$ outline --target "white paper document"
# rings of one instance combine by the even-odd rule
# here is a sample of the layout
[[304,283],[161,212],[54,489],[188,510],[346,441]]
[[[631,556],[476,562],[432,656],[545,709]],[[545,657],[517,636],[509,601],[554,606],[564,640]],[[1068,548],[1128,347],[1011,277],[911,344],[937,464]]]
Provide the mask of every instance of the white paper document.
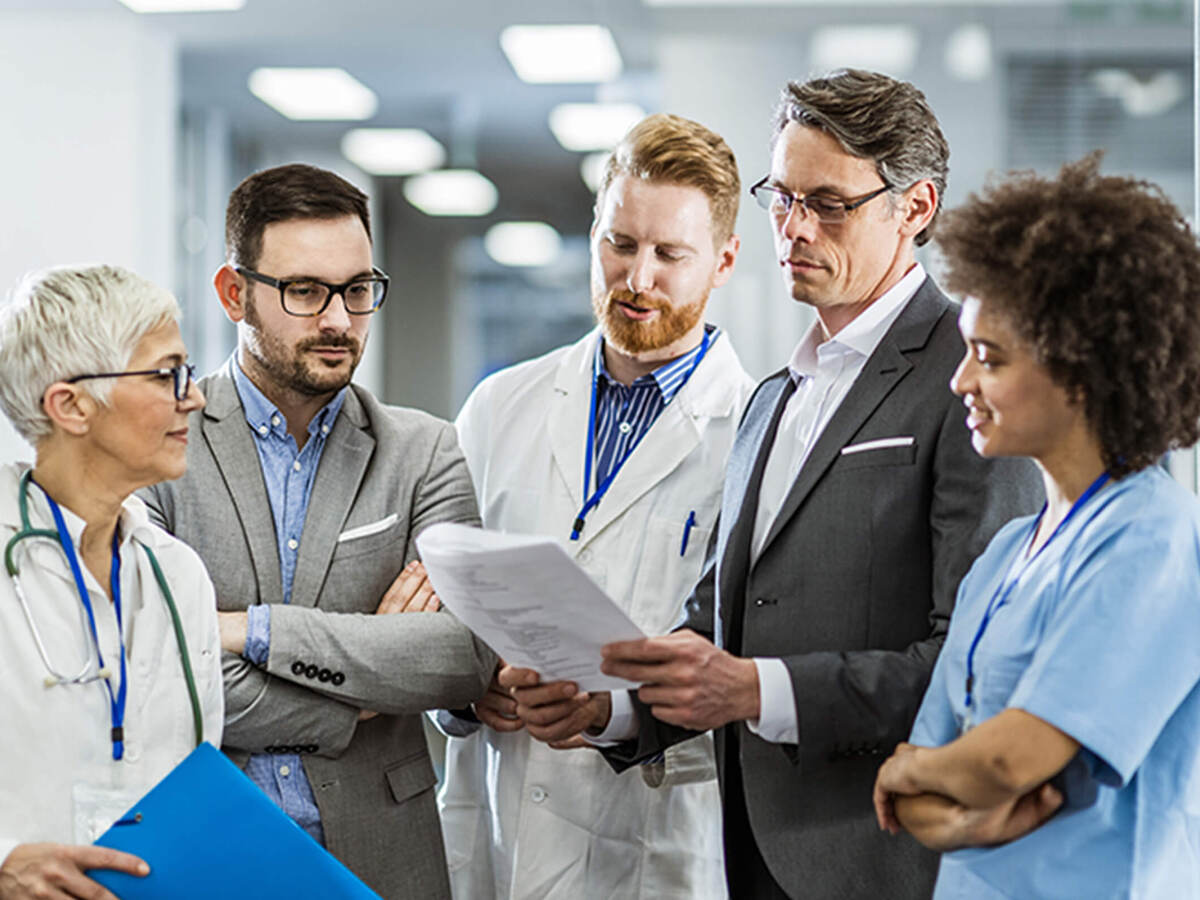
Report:
[[554,538],[508,534],[442,522],[427,529],[417,538],[417,545],[435,591],[445,606],[509,664],[538,671],[544,681],[571,680],[583,690],[626,690],[633,683],[601,673],[601,646],[615,641],[639,639],[646,636],[614,602],[585,574]]

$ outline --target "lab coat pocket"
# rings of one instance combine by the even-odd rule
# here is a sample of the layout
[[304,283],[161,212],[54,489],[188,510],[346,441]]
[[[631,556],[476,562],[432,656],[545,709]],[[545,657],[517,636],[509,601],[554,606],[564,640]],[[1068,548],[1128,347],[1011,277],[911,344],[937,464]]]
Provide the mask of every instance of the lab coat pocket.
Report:
[[690,515],[669,518],[652,516],[648,524],[638,563],[639,570],[635,582],[630,614],[635,623],[649,634],[662,634],[672,629],[681,617],[683,603],[699,578],[716,513],[696,510],[694,520]]

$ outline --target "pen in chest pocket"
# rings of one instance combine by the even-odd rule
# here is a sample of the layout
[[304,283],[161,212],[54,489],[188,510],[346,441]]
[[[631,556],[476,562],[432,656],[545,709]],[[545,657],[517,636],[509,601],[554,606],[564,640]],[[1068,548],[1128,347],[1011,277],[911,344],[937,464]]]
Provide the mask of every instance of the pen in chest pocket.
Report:
[[683,526],[683,534],[681,543],[680,554],[681,557],[685,555],[691,529],[695,526],[696,522],[695,511],[691,510]]

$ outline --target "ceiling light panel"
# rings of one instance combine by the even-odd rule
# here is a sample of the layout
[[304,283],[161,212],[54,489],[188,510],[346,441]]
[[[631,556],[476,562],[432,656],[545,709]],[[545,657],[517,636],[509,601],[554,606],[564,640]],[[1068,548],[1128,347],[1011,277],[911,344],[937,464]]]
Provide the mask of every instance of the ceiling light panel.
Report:
[[341,68],[260,68],[253,71],[247,81],[250,92],[289,119],[298,120],[363,120],[372,117],[378,108],[378,99],[374,92]]
[[436,216],[484,216],[493,211],[498,201],[498,193],[493,183],[477,171],[459,169],[430,172],[410,178],[404,182],[403,193],[409,202],[427,215]]
[[811,48],[812,58],[816,69],[863,68],[903,77],[915,67],[919,43],[917,29],[906,25],[869,25],[864,26],[835,26],[819,28],[813,34]]
[[516,25],[503,29],[500,38],[501,46],[518,77],[528,83],[610,82],[622,73],[622,60],[609,28],[597,25]]
[[224,11],[233,11],[241,9],[245,4],[245,0],[119,0],[122,4],[135,12],[142,13],[170,13]]
[[584,182],[592,193],[597,192],[610,153],[605,150],[585,155],[580,162],[580,173]]
[[523,267],[545,266],[555,261],[561,251],[562,242],[559,233],[551,226],[542,222],[503,222],[492,226],[485,235],[484,242],[485,250],[494,261],[506,266]]
[[635,104],[619,103],[564,103],[553,108],[550,113],[549,126],[555,137],[564,148],[571,151],[588,152],[611,149],[618,143],[628,130],[645,116],[645,112]]
[[446,154],[444,147],[423,129],[354,129],[346,133],[341,142],[341,153],[349,160],[364,171],[374,175],[408,175],[436,169],[445,162]]

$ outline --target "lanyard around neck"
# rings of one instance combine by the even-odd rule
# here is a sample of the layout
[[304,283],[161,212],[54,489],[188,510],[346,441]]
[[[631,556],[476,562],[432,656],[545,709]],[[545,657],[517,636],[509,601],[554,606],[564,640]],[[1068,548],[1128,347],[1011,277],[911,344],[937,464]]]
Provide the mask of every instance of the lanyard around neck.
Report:
[[[118,534],[114,532],[112,546],[112,559],[110,571],[110,586],[117,622],[120,662],[120,686],[114,695],[110,676],[102,678],[110,703],[112,752],[114,760],[121,760],[123,756],[123,725],[127,696],[126,654],[124,641],[120,585],[120,563]],[[76,587],[87,616],[91,638],[96,649],[98,663],[102,672],[105,667],[92,604],[84,580],[76,551],[58,504],[43,490],[54,519],[59,539],[71,568]]]
[[[583,489],[585,500],[574,521],[569,540],[575,541],[579,540],[588,514],[600,501],[606,493],[620,470],[649,430],[649,427],[643,430],[612,467],[608,474],[589,496],[589,491],[592,479],[593,459],[595,452],[595,429],[597,413],[599,372],[593,372],[588,425],[585,446],[585,467]],[[690,378],[708,351],[711,339],[711,334],[706,327],[699,351],[682,379],[680,389]]]
[[[1064,530],[1068,523],[1081,507],[1104,486],[1110,476],[1105,471],[1087,488],[1073,504],[1065,517],[1060,521],[1051,535],[1025,562],[1016,574],[1012,575],[1012,568],[1020,558],[1019,554],[1010,564],[1005,577],[997,587],[985,610],[983,618],[969,647],[966,661],[965,702],[969,722],[974,710],[974,658],[977,648],[995,613],[1006,604],[1017,584],[1041,554]],[[1046,503],[1034,521],[1028,545],[1024,540],[1020,546],[1025,547],[1032,543],[1047,508]]]

